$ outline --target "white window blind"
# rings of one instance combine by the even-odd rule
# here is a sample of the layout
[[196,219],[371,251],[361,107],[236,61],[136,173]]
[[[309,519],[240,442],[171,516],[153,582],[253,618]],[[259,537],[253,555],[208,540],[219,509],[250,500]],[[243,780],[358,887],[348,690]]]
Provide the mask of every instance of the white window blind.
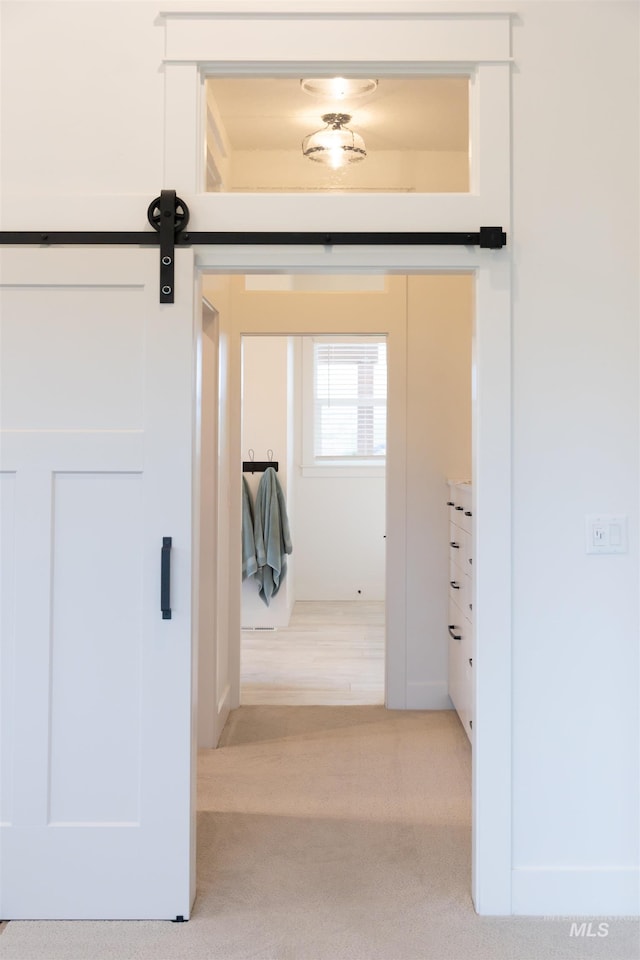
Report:
[[314,342],[313,362],[314,372],[314,456],[316,460],[329,459],[342,459],[384,461],[386,454],[386,417],[387,383],[386,341],[361,338],[361,340],[329,342],[323,341]]

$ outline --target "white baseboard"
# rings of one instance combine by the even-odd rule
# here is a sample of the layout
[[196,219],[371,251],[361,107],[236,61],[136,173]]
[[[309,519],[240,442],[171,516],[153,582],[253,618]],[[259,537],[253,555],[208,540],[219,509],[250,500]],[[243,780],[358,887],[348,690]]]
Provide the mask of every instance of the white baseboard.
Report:
[[447,691],[447,684],[443,682],[416,682],[407,684],[407,696],[406,709],[443,710],[452,710],[452,704]]
[[638,916],[640,912],[640,871],[636,868],[614,868],[610,869],[588,868],[581,869],[522,868],[512,871],[512,914],[517,915],[542,916],[582,916],[586,917],[619,916]]

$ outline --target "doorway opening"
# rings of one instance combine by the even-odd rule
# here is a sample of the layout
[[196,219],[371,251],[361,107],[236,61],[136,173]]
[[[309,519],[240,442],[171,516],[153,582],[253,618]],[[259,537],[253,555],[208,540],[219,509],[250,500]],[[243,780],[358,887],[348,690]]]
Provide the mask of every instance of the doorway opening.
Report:
[[[242,338],[242,453],[249,511],[267,485],[263,473],[251,465],[271,462],[265,455],[274,457],[286,513],[282,523],[292,550],[276,596],[266,597],[258,574],[244,578],[241,602],[241,655],[240,704],[316,705],[385,704],[385,484],[387,372],[385,335],[345,335],[249,336]],[[331,310],[347,331],[353,295],[346,305],[338,290],[348,288],[351,294],[371,285],[352,277],[315,277],[306,296],[321,296],[331,282]],[[254,308],[268,314],[270,284],[258,286],[252,277],[251,288],[268,294],[263,300],[254,297]],[[251,535],[243,518],[243,544],[251,544]],[[243,571],[256,565],[243,557]]]
[[[241,544],[241,468],[251,446],[257,459],[263,460],[272,449],[276,460],[283,460],[273,436],[273,417],[261,439],[242,440],[242,344],[258,344],[256,362],[260,366],[259,344],[283,342],[282,369],[287,371],[290,338],[360,336],[386,338],[388,357],[388,430],[384,484],[386,518],[378,518],[386,560],[384,597],[386,602],[385,703],[391,709],[451,709],[448,680],[448,585],[449,579],[447,481],[471,479],[471,350],[475,276],[469,272],[428,274],[360,274],[360,281],[376,281],[377,289],[341,291],[317,290],[322,283],[348,282],[349,277],[320,271],[307,281],[299,274],[293,289],[283,289],[283,274],[269,276],[281,289],[257,290],[255,274],[205,274],[202,291],[217,310],[217,387],[202,394],[217,395],[218,417],[214,455],[208,459],[216,477],[201,476],[201,489],[217,499],[215,534],[200,539],[216,549],[218,611],[214,622],[201,612],[200,638],[206,648],[217,640],[215,656],[200,653],[207,672],[199,671],[200,714],[209,713],[201,729],[200,746],[215,746],[230,709],[240,704],[241,626],[278,625],[242,623]],[[257,391],[266,397],[282,389],[283,375],[271,376],[264,351],[265,385]],[[290,478],[306,466],[310,473],[322,468],[305,465],[302,453],[287,466]],[[295,450],[281,419],[282,444]],[[349,320],[341,318],[338,305],[342,300]],[[201,573],[213,566],[201,560]],[[212,444],[211,430],[201,445]],[[295,545],[297,517],[291,529]],[[296,577],[294,551],[292,583]],[[201,581],[201,594],[209,588]]]
[[[199,679],[201,693],[211,687],[210,718],[217,730],[209,748],[219,743],[223,752],[204,750],[200,759],[205,784],[213,782],[220,765],[242,760],[240,745],[265,758],[264,781],[259,767],[252,766],[250,795],[243,799],[243,784],[248,782],[238,766],[238,793],[203,791],[202,822],[215,828],[233,809],[233,816],[253,815],[256,829],[270,818],[258,816],[263,797],[270,797],[264,811],[290,817],[297,836],[331,820],[329,785],[335,774],[330,762],[324,775],[324,751],[339,749],[344,737],[337,732],[349,729],[349,741],[366,743],[375,754],[374,732],[378,728],[384,750],[389,742],[387,722],[416,725],[420,739],[418,751],[428,767],[431,748],[437,753],[442,782],[455,797],[456,823],[451,825],[460,868],[455,876],[461,891],[469,892],[471,851],[471,749],[449,698],[448,662],[449,509],[447,480],[471,480],[471,383],[474,276],[470,273],[360,275],[362,283],[375,279],[377,290],[321,291],[313,288],[337,277],[320,273],[307,280],[284,281],[282,274],[269,275],[269,283],[281,289],[259,290],[255,274],[213,274],[203,277],[203,292],[215,307],[218,350],[216,387],[202,392],[219,398],[219,414],[215,434],[215,483],[202,480],[202,490],[214,490],[218,506],[217,535],[218,588],[227,599],[226,624],[217,623],[216,653],[206,661],[215,676]],[[305,345],[313,360],[313,344],[339,343],[345,336],[365,344],[384,340],[388,356],[388,418],[384,512],[379,532],[388,551],[385,578],[387,609],[386,670],[386,707],[408,709],[393,720],[381,706],[300,707],[284,715],[276,696],[251,704],[244,698],[241,680],[247,656],[243,633],[241,567],[241,468],[252,450],[256,461],[268,460],[271,449],[291,507],[291,584],[296,585],[302,499],[292,493],[294,476],[306,467],[312,473],[321,467],[305,461],[302,417],[298,419],[298,433],[286,410],[305,380],[289,376],[297,351],[302,371]],[[298,822],[289,797],[272,791],[267,741],[291,755],[291,777],[301,757],[313,756],[315,772],[299,790],[295,808],[311,811]],[[440,800],[426,805],[420,830],[428,831],[429,816],[438,814]],[[350,780],[355,811],[359,790],[368,791],[365,776]],[[388,804],[398,804],[399,817],[411,819],[397,790]],[[253,424],[247,406],[251,391],[259,398]],[[253,641],[272,640],[275,631],[253,631]],[[345,835],[357,833],[355,816]],[[340,299],[349,310],[340,318]],[[397,762],[390,756],[383,761],[392,767]],[[270,617],[275,605],[263,608]],[[341,813],[350,824],[352,813]]]

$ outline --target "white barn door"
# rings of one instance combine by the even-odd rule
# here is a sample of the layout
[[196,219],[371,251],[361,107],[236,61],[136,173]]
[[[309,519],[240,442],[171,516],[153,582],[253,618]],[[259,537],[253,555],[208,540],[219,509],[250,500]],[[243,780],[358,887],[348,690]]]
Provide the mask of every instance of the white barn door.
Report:
[[[191,756],[191,504],[194,288],[191,252],[180,251],[176,265],[176,304],[160,306],[158,299],[158,249],[21,249],[2,252],[1,295],[0,517],[1,521],[1,752],[0,789],[1,918],[188,918],[193,891],[189,860]],[[164,537],[172,537],[170,618],[161,613],[161,550]]]

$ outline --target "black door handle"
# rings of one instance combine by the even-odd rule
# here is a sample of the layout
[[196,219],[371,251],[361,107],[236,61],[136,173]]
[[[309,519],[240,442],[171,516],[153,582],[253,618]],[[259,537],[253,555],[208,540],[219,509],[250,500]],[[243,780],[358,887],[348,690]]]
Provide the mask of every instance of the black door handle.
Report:
[[450,581],[450,585],[453,589],[458,590],[460,589],[460,584],[455,581]]
[[172,619],[171,602],[171,559],[172,537],[163,537],[161,556],[161,603],[162,619]]
[[448,630],[451,636],[454,640],[459,640],[461,639],[461,635],[454,632],[456,629],[455,625],[451,624],[452,625],[448,625]]
[[458,549],[460,548],[460,545],[457,543],[452,541],[449,545],[450,545],[451,548]]

